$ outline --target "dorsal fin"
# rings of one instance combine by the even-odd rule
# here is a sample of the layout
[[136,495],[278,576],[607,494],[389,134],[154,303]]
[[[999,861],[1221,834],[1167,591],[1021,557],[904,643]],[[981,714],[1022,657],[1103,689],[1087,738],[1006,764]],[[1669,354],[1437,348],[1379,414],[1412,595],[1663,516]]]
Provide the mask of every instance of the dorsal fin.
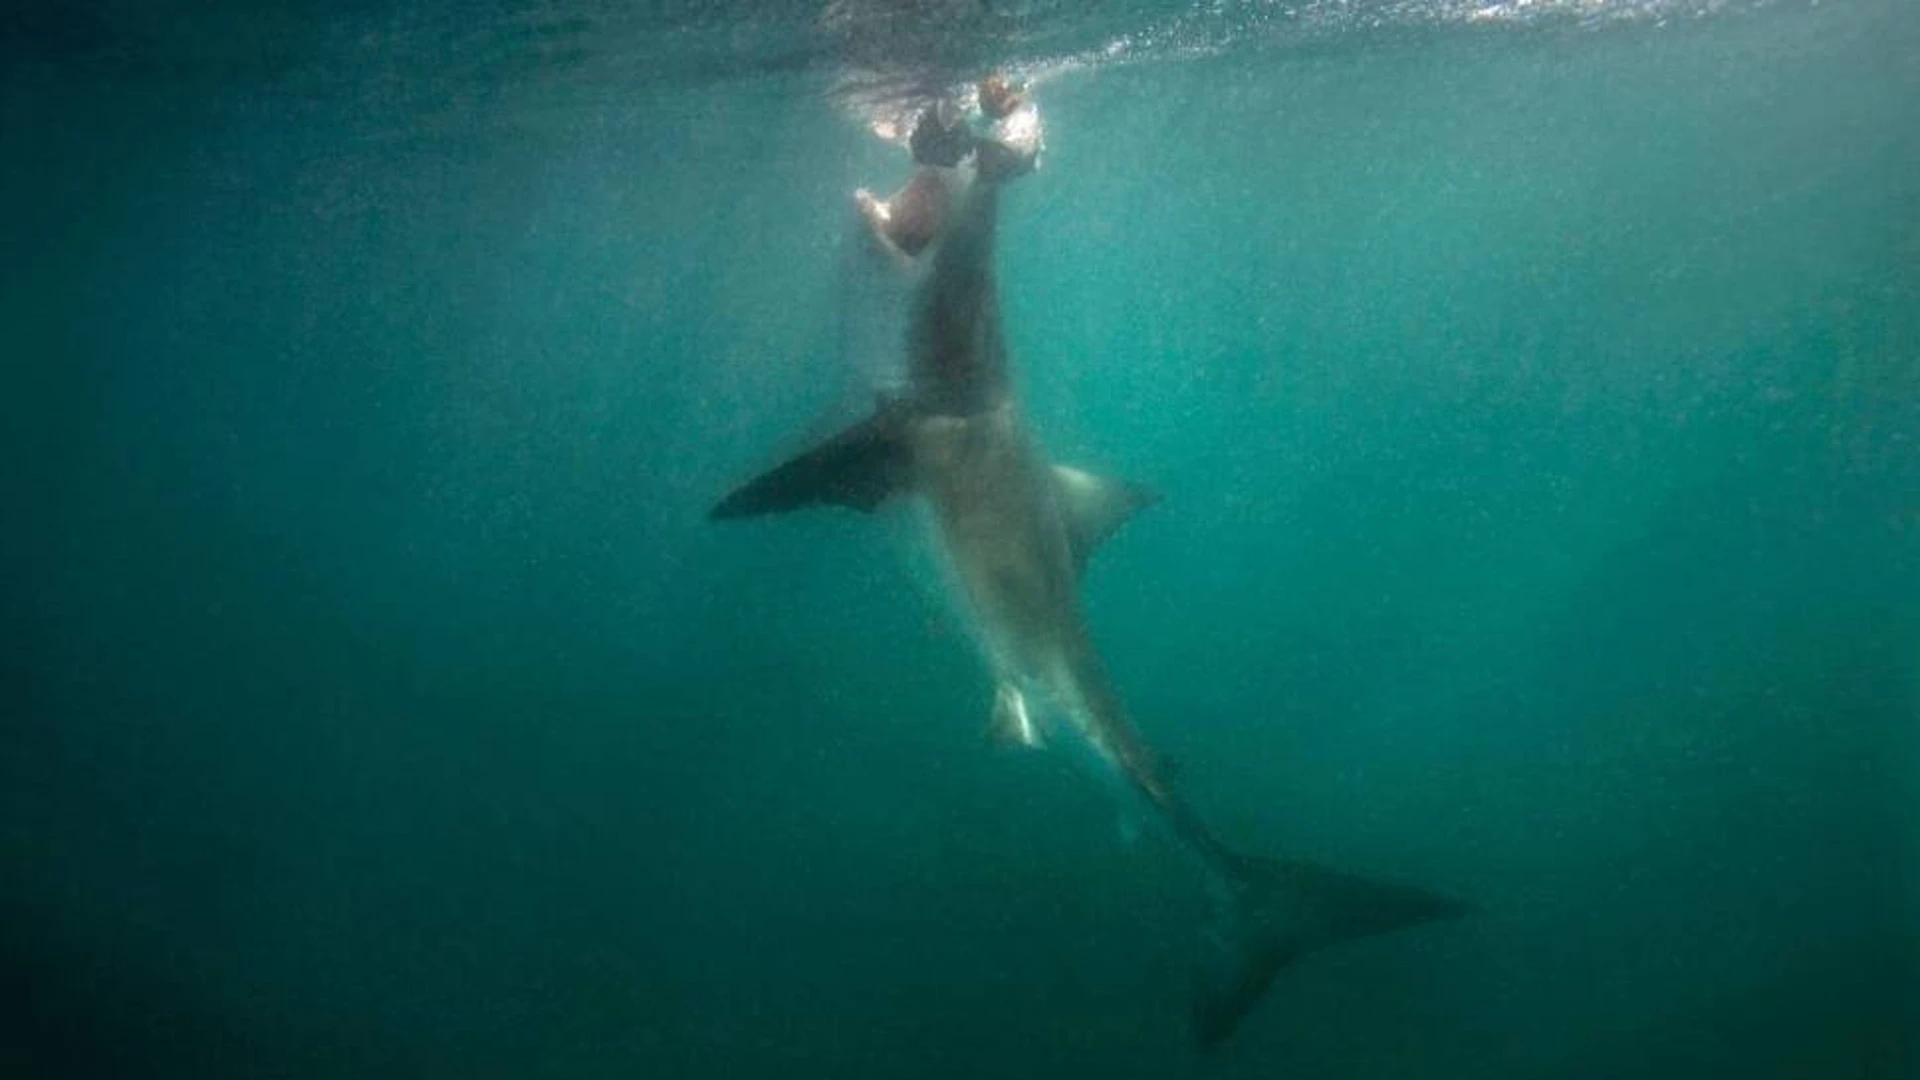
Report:
[[1096,476],[1068,466],[1055,464],[1052,468],[1071,539],[1077,564],[1083,567],[1091,553],[1099,544],[1116,531],[1138,510],[1157,501],[1158,495],[1139,484]]

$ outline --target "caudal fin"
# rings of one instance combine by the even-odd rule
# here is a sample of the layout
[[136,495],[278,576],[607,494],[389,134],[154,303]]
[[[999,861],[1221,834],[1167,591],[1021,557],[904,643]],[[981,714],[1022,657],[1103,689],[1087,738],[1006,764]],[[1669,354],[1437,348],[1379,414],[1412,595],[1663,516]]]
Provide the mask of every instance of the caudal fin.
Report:
[[1302,861],[1265,859],[1243,856],[1232,859],[1232,897],[1223,910],[1215,954],[1202,974],[1194,1014],[1194,1034],[1201,1049],[1210,1051],[1231,1035],[1283,967],[1312,951],[1344,941],[1467,914],[1470,909],[1459,901],[1415,887],[1376,881]]

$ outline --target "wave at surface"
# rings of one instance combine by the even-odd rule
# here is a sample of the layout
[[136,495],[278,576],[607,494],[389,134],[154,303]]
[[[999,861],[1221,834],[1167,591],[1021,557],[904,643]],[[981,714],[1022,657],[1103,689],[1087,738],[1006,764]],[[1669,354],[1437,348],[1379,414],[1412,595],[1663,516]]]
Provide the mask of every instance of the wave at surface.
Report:
[[829,0],[812,6],[750,0],[732,2],[571,0],[496,6],[479,18],[468,5],[440,2],[358,3],[315,8],[295,4],[174,7],[166,4],[49,5],[16,15],[0,45],[0,57],[31,66],[88,67],[108,77],[232,82],[236,77],[283,83],[308,94],[333,87],[364,95],[372,85],[388,104],[488,100],[507,92],[539,102],[605,102],[644,88],[800,74],[821,78],[836,101],[870,121],[901,115],[992,68],[1040,81],[1110,65],[1171,61],[1343,42],[1451,27],[1591,28],[1667,23],[1758,10],[1783,0],[1195,0],[1086,6],[1061,0]]

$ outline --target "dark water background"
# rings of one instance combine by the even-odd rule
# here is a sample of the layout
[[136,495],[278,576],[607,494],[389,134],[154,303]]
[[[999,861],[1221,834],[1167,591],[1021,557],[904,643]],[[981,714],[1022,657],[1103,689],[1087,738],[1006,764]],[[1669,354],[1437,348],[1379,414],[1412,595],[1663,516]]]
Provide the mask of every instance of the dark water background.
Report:
[[55,6],[0,18],[0,611],[6,712],[0,730],[0,1070],[10,1077],[1170,1076],[1195,1072],[1184,1029],[1197,883],[1156,841],[1123,842],[1108,794],[1052,757],[996,753],[979,736],[991,690],[949,614],[898,556],[898,531],[827,513],[720,530],[701,521],[715,495],[797,443],[844,392],[833,321],[847,190],[897,180],[902,161],[849,115],[907,84],[1008,61],[1047,73],[1048,166],[1009,197],[1003,254],[1009,333],[1039,431],[1059,457],[1152,482],[1166,500],[1103,550],[1087,586],[1096,634],[1136,715],[1231,842],[1431,884],[1475,901],[1479,917],[1326,952],[1288,972],[1209,1073],[1224,1077],[1920,1077],[1920,15],[1909,2],[1776,4],[1460,6],[965,7],[912,33],[869,13],[770,8]]

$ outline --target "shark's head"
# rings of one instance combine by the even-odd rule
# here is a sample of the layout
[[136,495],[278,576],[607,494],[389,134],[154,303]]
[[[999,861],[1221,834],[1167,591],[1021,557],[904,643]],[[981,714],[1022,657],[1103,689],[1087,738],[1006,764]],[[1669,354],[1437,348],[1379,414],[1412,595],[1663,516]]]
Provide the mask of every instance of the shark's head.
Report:
[[982,113],[989,119],[998,120],[1010,114],[1024,102],[1024,96],[1002,74],[994,73],[982,78],[977,87],[978,99]]

